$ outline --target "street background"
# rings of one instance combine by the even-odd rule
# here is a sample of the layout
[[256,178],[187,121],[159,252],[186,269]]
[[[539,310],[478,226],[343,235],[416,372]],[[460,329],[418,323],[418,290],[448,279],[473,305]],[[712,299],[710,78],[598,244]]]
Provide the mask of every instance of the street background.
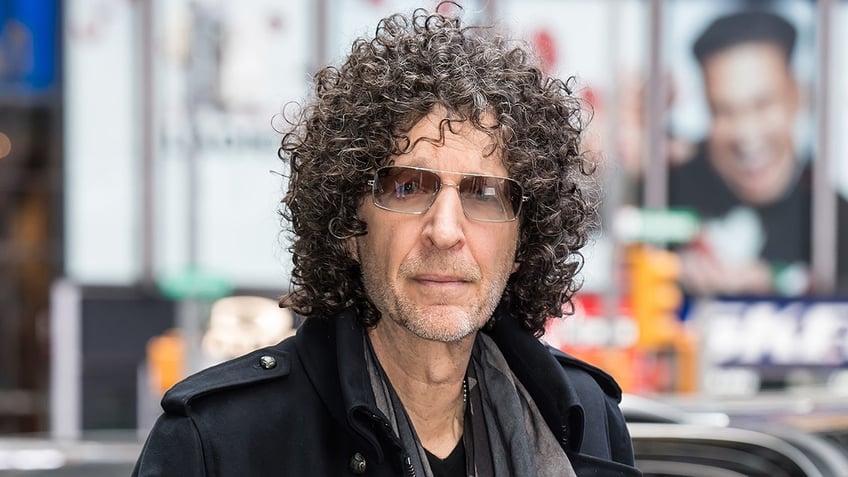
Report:
[[[301,318],[275,305],[289,286],[288,238],[277,210],[285,187],[286,166],[276,156],[286,113],[307,97],[311,73],[342,58],[354,37],[371,34],[384,14],[413,9],[413,3],[399,0],[64,0],[1,0],[0,5],[0,476],[127,475],[158,410],[161,393],[177,380],[204,367],[278,341],[294,333]],[[553,319],[543,340],[612,372],[632,400],[628,412],[645,466],[672,460],[662,446],[676,431],[644,424],[704,425],[699,451],[710,455],[714,428],[757,430],[810,458],[794,475],[816,475],[808,467],[833,468],[843,464],[848,445],[848,246],[841,236],[848,227],[848,138],[848,29],[848,0],[472,0],[460,2],[466,23],[487,25],[522,39],[537,54],[546,73],[570,79],[591,120],[583,144],[598,167],[599,224],[585,253],[584,286],[566,320]],[[797,33],[786,71],[749,74],[730,91],[787,75],[800,92],[782,131],[766,131],[767,121],[749,110],[732,131],[750,130],[752,144],[734,149],[776,150],[767,133],[786,138],[795,169],[789,187],[800,196],[796,210],[775,205],[781,225],[769,226],[764,204],[739,203],[718,212],[719,188],[700,191],[676,173],[697,160],[703,144],[720,144],[719,115],[692,50],[696,37],[717,17],[755,8],[783,17]],[[748,262],[766,270],[765,284],[742,281]],[[688,268],[692,251],[708,252],[711,262]],[[765,151],[758,158],[739,159],[737,164],[773,164]],[[770,256],[773,244],[796,248],[784,257]],[[718,280],[707,280],[713,266],[721,266]],[[654,413],[652,405],[672,406]],[[680,189],[697,197],[680,198]]]

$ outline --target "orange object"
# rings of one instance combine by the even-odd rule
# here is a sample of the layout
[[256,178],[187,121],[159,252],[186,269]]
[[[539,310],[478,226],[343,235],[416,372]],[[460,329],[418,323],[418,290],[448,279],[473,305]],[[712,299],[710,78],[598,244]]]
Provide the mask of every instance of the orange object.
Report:
[[148,373],[150,381],[151,389],[163,394],[185,376],[185,346],[183,337],[175,330],[170,330],[164,334],[154,337],[148,341],[146,349],[147,353]]
[[679,258],[674,254],[668,251],[643,245],[631,245],[626,253],[629,270],[630,301],[632,316],[636,321],[639,332],[637,346],[642,349],[651,350],[674,346],[675,339],[679,335],[681,326],[678,316],[678,310],[682,302],[682,293],[677,282],[681,268]]

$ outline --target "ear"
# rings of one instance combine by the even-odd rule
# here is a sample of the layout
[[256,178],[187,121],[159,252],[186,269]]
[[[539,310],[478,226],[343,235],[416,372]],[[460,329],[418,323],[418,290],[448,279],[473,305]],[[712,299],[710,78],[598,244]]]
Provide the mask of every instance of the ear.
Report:
[[512,270],[511,274],[512,273],[514,273],[518,271],[520,267],[520,262],[515,261]]

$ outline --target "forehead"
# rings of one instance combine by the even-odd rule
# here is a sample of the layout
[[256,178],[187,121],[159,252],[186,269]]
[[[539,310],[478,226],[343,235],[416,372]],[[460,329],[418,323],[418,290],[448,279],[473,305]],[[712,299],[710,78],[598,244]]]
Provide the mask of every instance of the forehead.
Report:
[[[507,171],[503,161],[501,151],[496,138],[477,128],[469,121],[450,120],[450,116],[444,109],[436,108],[413,125],[406,134],[409,140],[410,150],[391,159],[394,164],[429,168],[444,171],[499,175],[506,175]],[[494,122],[490,115],[483,118],[484,126]]]
[[734,79],[746,79],[748,83],[782,79],[791,74],[791,69],[783,51],[779,46],[769,42],[747,42],[725,49],[710,56],[703,64],[703,70],[706,81],[713,83],[721,81],[730,81]]
[[713,55],[703,65],[705,89],[709,99],[714,102],[731,102],[735,104],[753,101],[766,96],[789,101],[792,97],[786,93],[790,92],[794,84],[791,69],[782,50],[776,45],[766,42],[752,42],[738,45]]

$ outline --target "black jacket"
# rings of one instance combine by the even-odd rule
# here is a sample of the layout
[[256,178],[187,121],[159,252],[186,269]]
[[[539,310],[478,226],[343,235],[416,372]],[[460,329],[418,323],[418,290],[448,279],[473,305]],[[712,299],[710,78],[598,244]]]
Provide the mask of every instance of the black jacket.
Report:
[[[392,477],[406,475],[403,450],[380,411],[376,409],[365,363],[361,328],[351,311],[327,319],[309,318],[294,338],[203,371],[175,385],[161,401],[165,413],[155,422],[132,476],[214,477],[220,476],[339,476],[355,474]],[[621,392],[615,381],[602,371],[545,346],[511,318],[499,315],[491,334],[515,374],[528,390],[555,436],[562,444],[578,476],[640,476],[633,466],[632,443],[617,403]]]

